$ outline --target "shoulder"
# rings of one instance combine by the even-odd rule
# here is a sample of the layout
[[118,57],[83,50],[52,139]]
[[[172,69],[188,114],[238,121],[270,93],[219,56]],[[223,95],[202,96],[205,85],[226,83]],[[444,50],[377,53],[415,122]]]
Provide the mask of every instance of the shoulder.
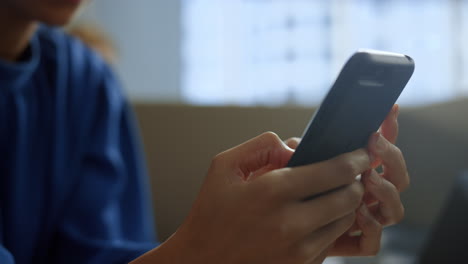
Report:
[[42,59],[47,68],[51,70],[56,76],[52,78],[58,82],[57,89],[62,90],[62,93],[67,94],[68,101],[79,105],[84,102],[91,103],[98,103],[97,100],[101,100],[107,96],[123,100],[123,96],[120,85],[113,71],[101,57],[77,39],[71,36],[59,28],[53,28],[41,25],[37,33],[37,37],[41,47]]
[[99,79],[99,75],[109,71],[109,68],[102,58],[93,51],[84,45],[82,42],[66,33],[61,29],[41,25],[38,30],[37,37],[41,47],[42,58],[47,62],[54,62],[63,69],[67,69],[72,77],[75,74],[84,75],[88,78],[95,78]]

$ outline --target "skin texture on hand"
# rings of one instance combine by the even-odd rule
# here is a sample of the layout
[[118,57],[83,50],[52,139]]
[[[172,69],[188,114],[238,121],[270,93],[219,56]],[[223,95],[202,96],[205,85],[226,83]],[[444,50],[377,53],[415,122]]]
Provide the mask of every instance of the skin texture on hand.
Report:
[[[382,226],[397,223],[404,214],[398,193],[408,185],[408,177],[401,151],[393,145],[398,129],[396,118],[398,112],[396,107],[386,119],[380,133],[371,136],[367,149],[361,149],[315,164],[292,168],[284,168],[298,142],[296,138],[283,143],[274,133],[266,133],[243,144],[217,155],[213,160],[205,181],[188,217],[176,233],[159,247],[137,259],[132,263],[224,263],[228,264],[247,263],[320,263],[329,255],[353,256],[374,255],[379,251]],[[361,236],[349,236],[352,228],[363,231]],[[384,171],[381,176],[373,169],[382,163]],[[354,178],[362,173],[362,183]],[[316,198],[309,200],[304,199],[312,196]]]
[[[294,151],[288,147],[274,133],[266,133],[239,146],[222,153],[215,157],[199,195],[186,221],[172,237],[158,249],[143,256],[133,263],[151,263],[157,260],[161,263],[197,263],[313,263],[318,260],[322,261],[327,248],[355,222],[355,211],[360,206],[364,192],[362,184],[355,180],[355,176],[370,169],[371,161],[366,150],[362,149],[347,153],[327,161],[295,168],[284,168]],[[267,167],[270,171],[256,177],[252,177],[255,173]],[[326,192],[315,199],[304,201],[305,198]]]
[[[266,133],[239,146],[215,156],[199,195],[186,221],[173,236],[159,247],[137,259],[132,263],[270,263],[321,263],[327,255],[372,255],[378,252],[382,227],[398,222],[404,214],[398,193],[408,186],[409,180],[401,151],[394,145],[398,132],[395,109],[382,125],[381,134],[374,135],[370,140],[368,150],[359,150],[341,155],[330,160],[298,168],[283,168],[293,153],[292,149],[288,147],[273,133]],[[67,23],[83,1],[69,0],[0,0],[0,31],[3,38],[0,47],[0,57],[10,61],[16,61],[24,51],[36,27],[36,20],[49,24],[60,25]],[[361,236],[352,237],[347,234],[352,225],[363,231]],[[373,168],[382,164],[384,172],[379,175]],[[354,179],[357,174],[363,174],[362,184]],[[304,201],[307,197],[322,194],[315,199]]]
[[[409,184],[409,177],[404,159],[401,151],[394,145],[398,135],[398,124],[397,120],[399,109],[396,104],[382,125],[380,131],[371,136],[368,145],[368,152],[373,156],[375,161],[372,165],[373,169],[368,171],[362,175],[362,183],[364,184],[366,191],[364,202],[357,214],[357,225],[358,229],[362,230],[362,235],[352,237],[344,235],[338,239],[330,254],[343,256],[344,255],[352,256],[361,255],[373,255],[377,254],[380,248],[380,243],[383,226],[393,225],[402,220],[404,213],[404,208],[400,199],[400,192],[407,188]],[[383,172],[380,174],[374,169],[382,164]]]
[[[404,208],[400,199],[400,192],[407,188],[409,184],[409,177],[404,159],[400,150],[394,145],[398,136],[398,124],[397,119],[399,111],[398,105],[395,105],[392,109],[382,125],[379,132],[373,134],[369,140],[367,149],[369,153],[373,158],[372,169],[362,174],[361,180],[365,187],[365,194],[363,203],[356,213],[356,221],[350,230],[338,238],[332,247],[330,247],[328,254],[332,256],[365,256],[376,255],[380,248],[380,243],[383,227],[395,224],[402,220],[404,213]],[[287,139],[286,144],[292,148],[296,148],[300,140],[297,138]],[[380,174],[374,169],[382,165],[384,172]]]

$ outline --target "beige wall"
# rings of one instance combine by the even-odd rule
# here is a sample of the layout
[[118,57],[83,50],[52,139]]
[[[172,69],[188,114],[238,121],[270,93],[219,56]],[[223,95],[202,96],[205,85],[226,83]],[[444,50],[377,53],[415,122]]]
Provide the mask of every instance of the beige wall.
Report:
[[[278,108],[246,107],[203,107],[174,105],[136,104],[135,108],[141,128],[150,174],[158,231],[161,240],[167,238],[181,223],[188,212],[202,182],[212,157],[222,151],[266,131],[273,131],[283,138],[301,135],[314,109],[286,107]],[[457,172],[468,165],[468,124],[466,116],[468,112],[468,99],[455,102],[427,107],[408,109],[403,108],[400,118],[400,134],[399,145],[404,152],[412,179],[412,187],[402,195],[407,211],[405,224],[425,226],[429,225],[440,207],[444,196]]]

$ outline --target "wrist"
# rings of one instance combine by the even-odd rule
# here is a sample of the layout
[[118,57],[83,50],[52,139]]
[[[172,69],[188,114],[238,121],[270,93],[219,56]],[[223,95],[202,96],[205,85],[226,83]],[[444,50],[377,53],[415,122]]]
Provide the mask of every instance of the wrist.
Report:
[[163,243],[159,246],[149,251],[131,262],[130,264],[152,264],[156,263],[161,264],[187,264],[185,263],[198,264],[207,263],[206,261],[202,261],[200,252],[197,253],[195,249],[189,246],[188,240],[184,238],[180,231],[178,231],[175,233]]
[[182,248],[178,248],[171,239],[172,237],[157,247],[147,252],[128,264],[151,264],[155,263],[166,264],[172,263],[177,264],[181,263],[180,255],[186,254]]

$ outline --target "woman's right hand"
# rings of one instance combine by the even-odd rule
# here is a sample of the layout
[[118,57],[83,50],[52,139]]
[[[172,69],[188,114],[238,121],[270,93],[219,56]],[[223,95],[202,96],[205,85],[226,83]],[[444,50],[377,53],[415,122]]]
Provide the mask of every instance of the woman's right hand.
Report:
[[[370,168],[371,162],[367,151],[363,149],[341,155],[330,160],[306,166],[291,168],[284,168],[294,151],[286,146],[276,134],[268,132],[216,156],[213,160],[207,176],[199,194],[186,220],[174,235],[159,247],[137,259],[133,263],[221,263],[225,264],[252,263],[321,263],[326,256],[326,252],[336,239],[348,230],[355,221],[355,211],[361,204],[364,191],[360,182],[354,178]],[[322,195],[310,200],[305,199],[318,194]],[[260,177],[259,172],[265,172]]]

